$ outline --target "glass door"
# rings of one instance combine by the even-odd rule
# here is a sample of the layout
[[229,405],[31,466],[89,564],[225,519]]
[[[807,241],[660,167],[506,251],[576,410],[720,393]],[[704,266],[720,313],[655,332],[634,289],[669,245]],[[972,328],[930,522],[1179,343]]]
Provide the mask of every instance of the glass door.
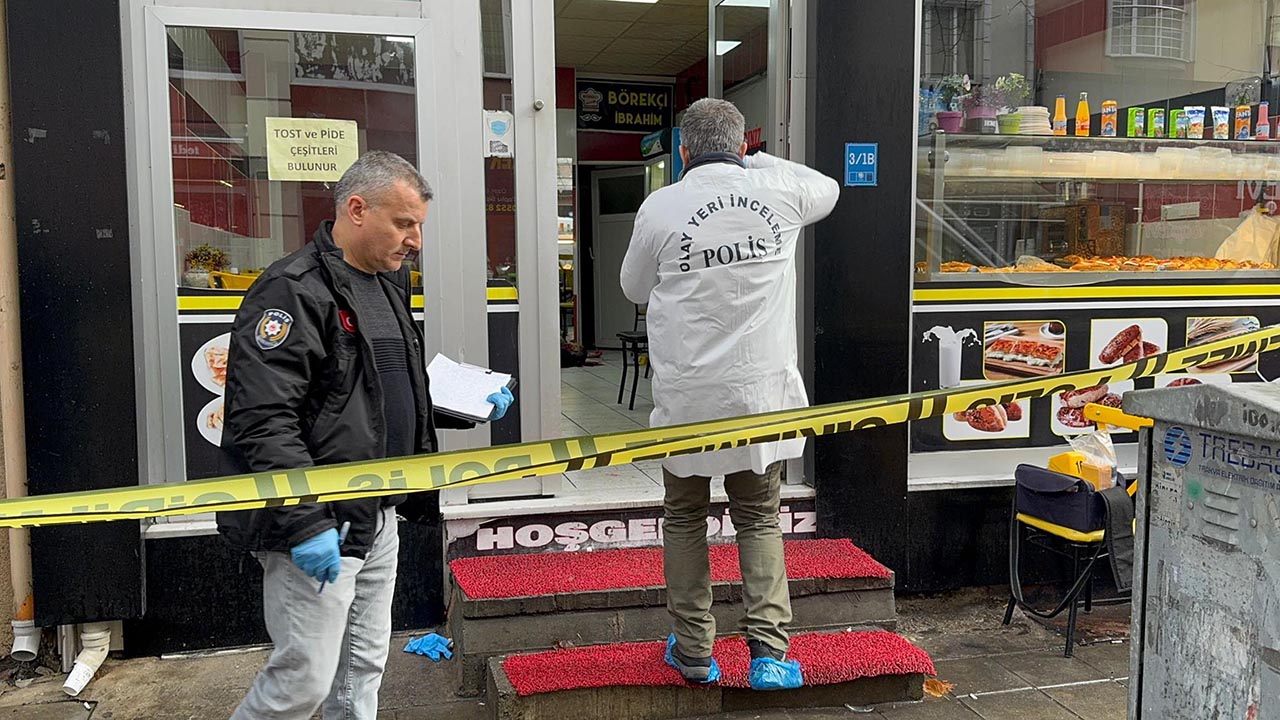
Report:
[[[748,154],[763,151],[776,156],[804,161],[792,153],[791,113],[793,60],[802,64],[804,56],[804,33],[799,31],[793,41],[791,21],[793,11],[799,21],[807,11],[808,0],[708,0],[710,31],[708,40],[709,95],[733,102],[743,114]],[[804,272],[797,272],[797,328],[805,328]],[[804,482],[804,461],[794,460],[787,464],[784,478],[789,485]],[[796,268],[804,268],[807,243],[802,242],[797,249]],[[798,349],[801,372],[807,368],[807,349],[802,341]],[[811,391],[813,377],[806,371],[805,380]]]
[[[475,19],[446,9],[431,19],[417,2],[379,3],[379,16],[155,6],[131,2],[126,64],[136,110],[129,134],[138,259],[143,368],[146,482],[204,478],[226,473],[219,454],[228,331],[245,294],[266,267],[306,245],[320,224],[334,216],[334,184],[361,153],[379,149],[400,155],[421,169],[437,193],[423,229],[424,248],[411,267],[413,314],[425,324],[428,358],[437,351],[468,362],[487,363],[487,335],[471,330],[484,320],[484,255],[461,242],[479,228],[480,200],[463,188],[481,184],[481,131],[459,107],[480,107],[479,89],[453,84],[452,77],[466,73],[465,60],[436,48],[439,35]],[[486,429],[443,439],[446,447],[487,442]],[[471,70],[479,77],[478,52]]]
[[[475,79],[482,90],[484,144],[480,163],[483,168],[485,277],[487,285],[487,324],[490,367],[517,377],[517,402],[509,416],[492,425],[492,444],[509,444],[558,436],[560,425],[559,340],[574,328],[573,197],[562,192],[564,171],[572,189],[572,163],[563,168],[558,162],[556,143],[552,4],[541,0],[470,0],[453,4],[475,8],[479,15],[483,76]],[[453,507],[478,500],[554,495],[561,487],[560,475],[443,491],[442,504]]]

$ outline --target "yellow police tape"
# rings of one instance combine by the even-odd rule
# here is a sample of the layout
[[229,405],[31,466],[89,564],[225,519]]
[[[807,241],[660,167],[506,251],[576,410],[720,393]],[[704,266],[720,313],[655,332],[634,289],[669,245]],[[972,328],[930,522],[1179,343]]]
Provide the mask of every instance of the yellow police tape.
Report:
[[811,437],[920,420],[994,404],[1048,397],[1067,391],[1181,371],[1201,364],[1243,358],[1280,347],[1280,326],[1270,326],[1254,332],[1153,356],[1115,367],[1040,378],[855,401],[678,426],[373,461],[219,478],[0,500],[0,528],[148,518],[353,499],[503,481],[737,447],[799,437]]

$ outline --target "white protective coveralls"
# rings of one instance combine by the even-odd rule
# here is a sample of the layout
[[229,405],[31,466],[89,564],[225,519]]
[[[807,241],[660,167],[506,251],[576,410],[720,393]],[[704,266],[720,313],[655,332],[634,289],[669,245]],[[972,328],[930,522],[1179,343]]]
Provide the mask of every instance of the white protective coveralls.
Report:
[[[838,182],[803,165],[760,153],[745,158],[746,168],[728,161],[692,166],[679,182],[653,192],[640,207],[620,277],[623,292],[633,303],[646,304],[654,405],[650,426],[657,427],[804,407],[809,403],[797,362],[795,255],[801,229],[829,215],[839,196]],[[749,469],[761,475],[771,463],[802,456],[805,438],[665,459],[664,468],[679,477],[724,475]]]

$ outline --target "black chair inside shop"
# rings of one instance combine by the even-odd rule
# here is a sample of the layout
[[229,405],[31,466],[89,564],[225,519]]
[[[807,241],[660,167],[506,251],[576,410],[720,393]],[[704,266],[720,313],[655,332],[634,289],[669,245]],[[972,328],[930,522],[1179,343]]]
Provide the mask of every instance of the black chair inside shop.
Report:
[[[644,363],[646,380],[651,376],[647,360],[648,340],[646,319],[647,307],[636,305],[633,320],[633,330],[616,333],[622,347],[622,372],[617,403],[622,404],[627,383],[628,365],[632,367],[632,378],[629,409],[634,410],[635,399],[638,384],[640,364]],[[642,324],[646,324],[646,330],[639,329]]]
[[[1094,570],[1096,566],[1109,560],[1101,500],[1091,486],[1081,478],[1030,465],[1022,465],[1015,470],[1015,491],[1010,524],[1009,569],[1010,595],[1002,624],[1009,625],[1015,607],[1034,617],[1048,620],[1068,611],[1064,657],[1072,658],[1079,609],[1082,604],[1086,613],[1092,612],[1093,606],[1127,602],[1130,598],[1128,593],[1103,600],[1096,600],[1093,595]],[[1071,560],[1072,575],[1067,591],[1051,610],[1043,611],[1032,607],[1025,601],[1021,579],[1021,555],[1028,544]]]

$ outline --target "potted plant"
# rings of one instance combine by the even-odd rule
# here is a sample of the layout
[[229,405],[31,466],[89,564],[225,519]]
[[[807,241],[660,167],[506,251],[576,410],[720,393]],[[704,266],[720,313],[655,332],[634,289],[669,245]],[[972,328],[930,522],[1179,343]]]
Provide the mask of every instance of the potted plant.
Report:
[[998,132],[997,116],[1004,103],[1001,93],[991,86],[974,86],[970,93],[962,98],[966,119],[966,130],[986,134],[994,134]]
[[229,265],[229,257],[225,252],[208,244],[203,244],[188,251],[184,257],[185,264],[187,269],[183,276],[184,284],[189,287],[198,288],[210,288],[209,279],[210,273],[223,270]]
[[1025,77],[1019,73],[1009,73],[998,78],[995,84],[996,90],[1003,98],[1004,112],[997,116],[1000,134],[1016,134],[1020,131],[1022,117],[1019,110],[1023,103],[1027,101],[1031,94],[1031,89]]
[[937,114],[938,126],[941,131],[954,133],[962,130],[964,116],[959,107],[959,98],[970,90],[970,82],[967,75],[948,75],[941,79],[936,90],[940,109]]

